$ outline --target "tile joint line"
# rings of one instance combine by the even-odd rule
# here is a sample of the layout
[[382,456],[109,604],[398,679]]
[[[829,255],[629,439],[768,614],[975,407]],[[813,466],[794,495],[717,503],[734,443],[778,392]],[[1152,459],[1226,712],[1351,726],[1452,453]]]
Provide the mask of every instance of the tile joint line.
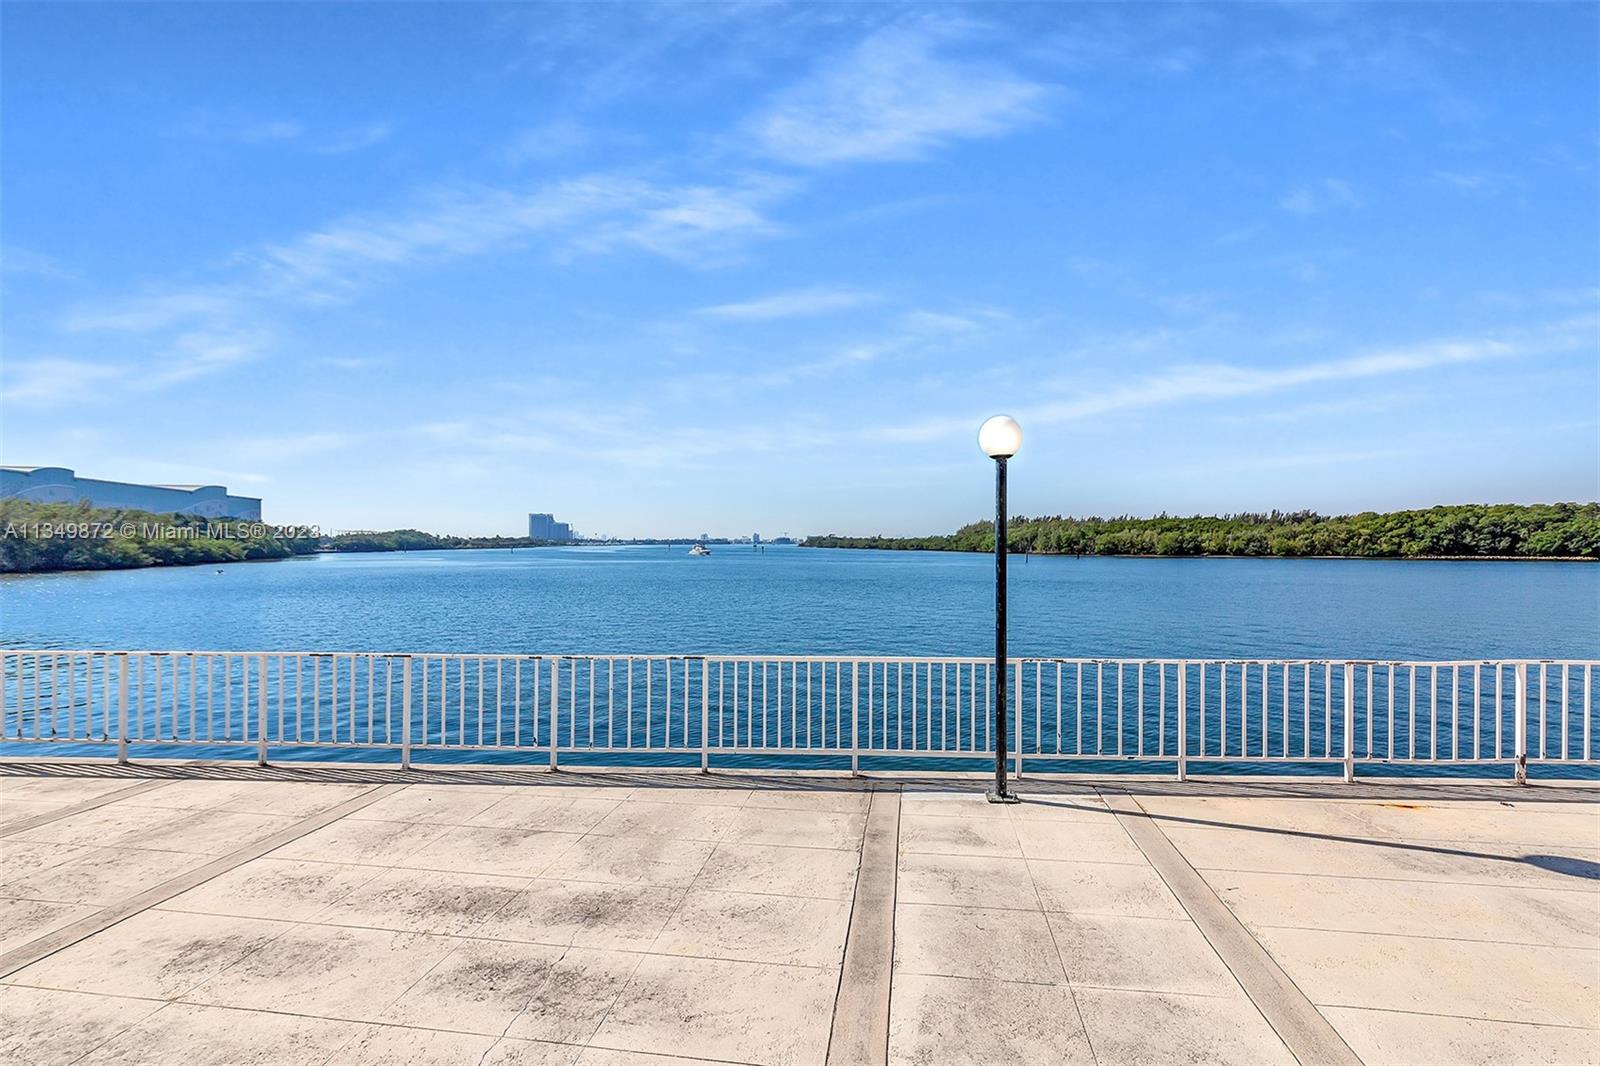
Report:
[[1099,789],[1102,798],[1195,923],[1218,956],[1297,1061],[1307,1066],[1361,1066],[1362,1062],[1327,1019],[1232,912],[1130,791],[1113,787]]
[[898,786],[875,787],[870,796],[837,993],[835,999],[826,1057],[827,1066],[885,1066],[888,1055],[895,905],[897,889],[901,792]]

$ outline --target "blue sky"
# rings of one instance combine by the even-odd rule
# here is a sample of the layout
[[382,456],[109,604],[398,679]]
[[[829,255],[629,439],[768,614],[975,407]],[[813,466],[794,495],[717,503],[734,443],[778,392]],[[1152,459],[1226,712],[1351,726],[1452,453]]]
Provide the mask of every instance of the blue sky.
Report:
[[6,463],[68,465],[89,476],[217,483],[264,498],[269,521],[518,533],[527,510],[553,511],[591,534],[936,532],[986,513],[992,476],[973,435],[987,414],[1011,412],[1028,434],[1012,473],[1017,513],[1183,513],[1307,507],[1336,512],[1471,501],[1593,499],[1600,494],[1597,13],[1593,5],[579,5],[9,4],[3,10],[3,352],[0,444]]

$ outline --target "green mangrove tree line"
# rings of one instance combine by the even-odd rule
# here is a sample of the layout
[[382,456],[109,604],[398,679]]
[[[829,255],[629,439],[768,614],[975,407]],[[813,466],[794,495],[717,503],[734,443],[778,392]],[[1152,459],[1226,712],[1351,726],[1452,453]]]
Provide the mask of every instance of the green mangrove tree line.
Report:
[[[1384,513],[1326,516],[1309,511],[1231,514],[1225,516],[1081,518],[1054,516],[1013,518],[1008,525],[1008,548],[1016,552],[1105,555],[1408,558],[1444,557],[1573,558],[1600,559],[1600,503],[1557,503],[1528,505],[1458,505]],[[849,536],[827,535],[806,538],[804,546],[990,552],[995,547],[991,522],[973,522],[952,533],[920,537]]]

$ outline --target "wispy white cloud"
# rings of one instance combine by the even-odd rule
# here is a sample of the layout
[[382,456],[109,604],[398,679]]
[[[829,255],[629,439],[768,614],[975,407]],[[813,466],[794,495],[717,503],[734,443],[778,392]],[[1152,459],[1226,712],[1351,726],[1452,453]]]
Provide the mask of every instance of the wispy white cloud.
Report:
[[111,384],[124,376],[125,370],[121,367],[88,361],[56,358],[24,359],[9,359],[5,361],[3,375],[5,400],[7,404],[38,406],[52,406],[91,399],[94,391]]
[[263,287],[321,300],[346,295],[349,286],[368,280],[373,270],[433,263],[516,247],[539,237],[554,251],[605,252],[627,244],[673,258],[726,254],[738,241],[777,231],[763,212],[765,204],[786,193],[789,184],[755,177],[740,184],[671,186],[623,176],[595,175],[524,189],[470,186],[435,192],[408,210],[343,218],[289,240],[246,253],[240,258],[257,266]]
[[31,277],[54,281],[66,281],[75,280],[77,275],[54,257],[7,242],[0,250],[0,273],[10,276]]
[[193,331],[184,333],[175,338],[169,351],[133,379],[134,387],[141,389],[159,389],[213,374],[259,358],[267,349],[268,339],[263,333],[239,332]]
[[395,124],[387,121],[379,121],[327,134],[312,140],[307,145],[310,151],[320,154],[335,155],[358,151],[375,146],[388,140],[395,132]]
[[1048,89],[999,64],[949,55],[964,34],[964,26],[932,19],[914,26],[895,26],[870,35],[844,55],[824,61],[811,77],[783,92],[747,123],[758,152],[789,163],[813,167],[852,162],[911,160],[953,140],[999,136],[1037,119]]
[[698,313],[709,317],[738,321],[759,321],[824,315],[860,307],[879,300],[878,294],[858,289],[846,288],[811,287],[772,294],[746,301],[701,308]]
[[1348,182],[1335,178],[1324,178],[1317,181],[1302,185],[1288,192],[1279,202],[1280,208],[1291,213],[1301,215],[1312,215],[1336,209],[1359,209],[1365,203]]
[[1521,184],[1519,180],[1509,175],[1490,172],[1472,172],[1439,170],[1432,173],[1428,179],[1429,184],[1448,189],[1470,196],[1485,198],[1495,196]]
[[[1249,367],[1227,364],[1177,366],[1119,385],[1083,390],[1081,398],[1031,405],[1014,412],[1026,424],[1057,424],[1125,410],[1168,406],[1191,401],[1211,401],[1267,394],[1320,384],[1366,379],[1500,359],[1557,354],[1595,348],[1596,316],[1581,316],[1498,337],[1442,340],[1382,349],[1348,357],[1275,368]],[[955,417],[931,419],[884,428],[878,435],[892,441],[923,441],[971,431],[974,416],[970,413]]]
[[571,119],[562,118],[522,130],[512,138],[505,148],[505,158],[513,164],[559,159],[579,153],[595,142],[595,134],[590,128]]
[[394,123],[387,121],[373,121],[346,127],[316,128],[300,120],[286,117],[262,118],[199,111],[170,126],[170,130],[179,136],[234,143],[250,146],[284,146],[319,154],[342,154],[374,146],[388,139],[396,129]]
[[251,123],[233,131],[233,138],[245,144],[258,144],[296,140],[304,134],[304,127],[298,122],[280,119]]

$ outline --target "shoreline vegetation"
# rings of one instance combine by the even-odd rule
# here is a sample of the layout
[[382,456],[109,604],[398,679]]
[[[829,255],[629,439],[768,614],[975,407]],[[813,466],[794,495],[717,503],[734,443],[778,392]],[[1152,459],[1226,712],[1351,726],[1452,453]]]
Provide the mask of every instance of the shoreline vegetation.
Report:
[[[1077,518],[1059,516],[1011,518],[1008,523],[1007,550],[1020,554],[1176,557],[1565,560],[1600,560],[1600,503],[1557,503],[1528,505],[1458,505],[1384,513],[1326,516],[1309,511],[1232,514],[1226,516]],[[993,552],[994,534],[991,522],[973,522],[950,534],[910,537],[822,535],[805,538],[802,547]]]
[[[1309,512],[1142,518],[1072,518],[1059,516],[1012,519],[1007,533],[1010,550],[1019,554],[1165,557],[1208,557],[1533,560],[1600,561],[1600,502],[1529,505],[1464,505],[1388,513],[1324,516]],[[470,537],[432,534],[413,529],[343,533],[333,536],[301,535],[261,523],[90,507],[85,504],[49,504],[0,500],[0,573],[32,573],[192,565],[286,558],[322,553],[537,548],[552,543],[523,537]],[[916,537],[822,535],[805,538],[800,546],[900,550],[993,552],[992,525],[977,521],[950,534]],[[666,544],[664,538],[613,543]]]

